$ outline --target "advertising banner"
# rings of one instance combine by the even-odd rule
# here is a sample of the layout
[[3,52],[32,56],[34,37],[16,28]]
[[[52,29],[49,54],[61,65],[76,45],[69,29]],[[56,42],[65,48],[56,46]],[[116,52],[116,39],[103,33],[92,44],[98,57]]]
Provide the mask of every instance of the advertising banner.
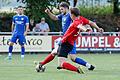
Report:
[[[26,42],[25,46],[26,52],[48,52],[52,50],[52,46],[51,42],[52,44],[51,36],[43,36],[37,35],[35,36],[27,36],[26,38]],[[9,44],[8,46],[11,36],[9,36],[3,35],[5,36],[0,36],[0,52],[8,52]],[[13,52],[20,52],[21,50],[21,48],[18,42],[18,40],[16,44],[14,44],[13,48]]]
[[[77,51],[120,51],[120,36],[79,36],[77,40],[76,39],[76,43]],[[34,35],[30,35],[32,36],[27,36],[26,39],[26,45],[25,43],[26,52],[48,52],[52,51],[52,48],[54,48],[54,41],[60,37],[62,36],[46,36]],[[9,41],[11,37],[11,36],[3,35],[4,36],[0,36],[0,52],[8,52],[9,44],[8,46],[9,42]],[[14,52],[20,52],[21,50],[20,46],[18,42],[18,40],[16,44],[14,44],[13,51]]]
[[[107,51],[120,51],[120,36],[79,36],[77,40],[76,41],[76,46],[78,51],[104,51],[102,50]],[[53,41],[59,37],[60,36],[54,36],[53,35],[52,40]],[[52,42],[52,46],[53,48],[54,46],[54,42]]]

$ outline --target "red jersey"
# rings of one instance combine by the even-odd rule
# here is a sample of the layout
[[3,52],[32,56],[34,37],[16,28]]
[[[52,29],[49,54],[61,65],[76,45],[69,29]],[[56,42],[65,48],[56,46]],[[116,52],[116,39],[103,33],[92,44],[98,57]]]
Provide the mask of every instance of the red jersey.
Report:
[[73,45],[74,45],[75,40],[78,38],[80,29],[78,27],[76,27],[80,24],[84,25],[89,24],[89,20],[81,16],[80,16],[76,18],[67,30],[62,39],[62,43],[67,42],[68,42]]

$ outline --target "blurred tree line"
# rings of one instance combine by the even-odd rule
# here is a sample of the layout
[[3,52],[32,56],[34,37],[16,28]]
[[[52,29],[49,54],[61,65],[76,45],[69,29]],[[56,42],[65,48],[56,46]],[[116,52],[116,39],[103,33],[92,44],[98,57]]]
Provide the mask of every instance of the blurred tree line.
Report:
[[[118,14],[120,12],[119,9],[119,4],[120,4],[118,0],[108,0],[108,3],[109,1],[111,5],[109,6],[102,6],[102,7],[98,5],[99,6],[92,7],[81,6],[83,5],[78,6],[79,10],[80,9],[82,15],[94,21],[95,20],[101,27],[105,26],[106,31],[114,31],[114,26],[118,26],[118,23],[114,23],[114,21],[117,21],[116,14]],[[36,24],[37,23],[41,21],[39,20],[43,17],[47,18],[46,19],[46,22],[49,24],[51,31],[61,31],[61,23],[58,21],[54,21],[50,19],[48,15],[44,12],[46,8],[49,8],[51,11],[55,8],[53,7],[57,7],[58,9],[58,4],[62,1],[70,2],[68,1],[70,0],[33,0],[35,1],[31,0],[16,0],[17,2],[21,2],[25,4],[26,4],[25,10],[25,14],[29,16],[30,19],[34,19]],[[0,21],[0,30],[5,31],[10,31],[10,27],[13,14],[14,15],[16,14],[14,13],[0,13],[1,18]],[[74,1],[73,6],[75,6],[78,0],[72,0]],[[101,0],[97,0],[98,2]],[[94,0],[90,0],[92,1]]]
[[[17,2],[19,2],[23,1],[21,2],[26,4],[26,8],[25,13],[26,14],[30,17],[28,18],[35,20],[35,23],[39,23],[41,18],[44,17],[45,17],[47,23],[49,24],[51,32],[52,31],[56,31],[60,30],[60,25],[59,27],[60,23],[59,25],[58,21],[54,21],[50,19],[48,15],[44,12],[46,8],[50,8],[52,10],[53,7],[56,6],[57,2],[54,0],[41,0],[43,1],[39,0],[33,0],[35,1],[31,0],[17,0]],[[54,26],[57,25],[59,26]]]

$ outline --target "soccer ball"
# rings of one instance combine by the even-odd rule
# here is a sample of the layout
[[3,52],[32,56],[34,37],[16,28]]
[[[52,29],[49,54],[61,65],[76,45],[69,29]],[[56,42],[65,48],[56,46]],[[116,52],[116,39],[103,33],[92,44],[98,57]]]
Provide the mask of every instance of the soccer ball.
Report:
[[39,72],[44,72],[46,68],[45,66],[41,66],[39,63],[37,66],[36,64],[36,71]]

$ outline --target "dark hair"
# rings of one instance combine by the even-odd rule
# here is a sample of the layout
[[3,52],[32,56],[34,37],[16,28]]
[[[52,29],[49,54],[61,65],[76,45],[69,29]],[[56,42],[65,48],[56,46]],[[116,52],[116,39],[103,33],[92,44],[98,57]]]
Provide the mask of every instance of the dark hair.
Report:
[[61,2],[59,5],[59,7],[64,7],[69,9],[69,4],[66,2]]
[[19,6],[16,8],[23,8],[23,6]]
[[77,17],[78,16],[80,16],[80,12],[78,8],[72,7],[74,8],[70,8],[70,13],[73,14]]

